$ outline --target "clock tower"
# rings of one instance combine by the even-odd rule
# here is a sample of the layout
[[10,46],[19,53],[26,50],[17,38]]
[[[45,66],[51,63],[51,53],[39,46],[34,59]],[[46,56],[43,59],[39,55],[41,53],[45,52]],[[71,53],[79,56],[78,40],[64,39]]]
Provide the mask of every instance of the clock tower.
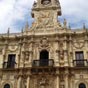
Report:
[[34,2],[32,10],[32,16],[35,20],[35,21],[32,26],[35,28],[41,28],[39,29],[46,28],[52,28],[57,26],[60,27],[61,26],[58,20],[58,16],[61,16],[61,8],[60,4],[58,0],[37,0],[37,2]]

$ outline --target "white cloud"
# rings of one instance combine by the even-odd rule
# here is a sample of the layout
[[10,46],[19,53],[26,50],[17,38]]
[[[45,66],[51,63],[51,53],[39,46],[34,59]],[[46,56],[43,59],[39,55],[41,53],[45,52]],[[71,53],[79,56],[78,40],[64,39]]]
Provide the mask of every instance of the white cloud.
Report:
[[3,0],[1,1],[0,2],[0,12],[1,10],[0,15],[0,33],[3,33],[7,31],[8,27],[11,27],[11,32],[16,32],[19,30],[15,28],[17,28],[16,25],[13,24],[17,22],[15,21],[24,21],[25,20],[25,16],[29,14],[30,14],[29,11],[30,7],[31,8],[33,1],[31,0]]
[[[27,20],[29,20],[32,18],[28,15],[32,14],[30,12],[32,5],[34,1],[35,0],[0,0],[0,33],[3,33],[7,31],[8,27],[11,27],[11,32],[18,32],[20,30],[18,26],[20,23],[21,22],[25,22],[26,19],[27,21],[26,15],[29,19]],[[78,24],[78,26],[76,25],[77,27],[81,27],[80,24],[81,26],[82,22],[86,22],[87,28],[88,26],[88,10],[87,12],[88,7],[87,2],[88,4],[88,0],[60,0],[62,11],[62,15],[63,19],[65,17],[67,19],[68,23],[77,24]],[[24,24],[19,25],[21,26],[20,28],[24,26]],[[15,23],[18,22],[17,24]]]
[[88,8],[88,3],[87,5],[88,1],[88,0],[60,0],[62,9],[62,12],[63,16],[67,16],[67,19],[69,23],[72,23],[79,26],[76,26],[80,28],[82,27],[82,21],[84,24],[84,21],[88,28],[88,10],[87,12]]

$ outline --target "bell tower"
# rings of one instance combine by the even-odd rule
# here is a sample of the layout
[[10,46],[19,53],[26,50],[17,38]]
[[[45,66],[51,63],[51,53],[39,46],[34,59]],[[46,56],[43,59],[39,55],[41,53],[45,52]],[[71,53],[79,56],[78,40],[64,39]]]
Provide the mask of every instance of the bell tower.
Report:
[[50,28],[51,26],[51,28],[57,25],[60,26],[58,20],[58,16],[61,16],[61,8],[60,4],[58,0],[37,0],[37,2],[34,2],[32,10],[32,16],[35,20],[34,25],[38,28]]

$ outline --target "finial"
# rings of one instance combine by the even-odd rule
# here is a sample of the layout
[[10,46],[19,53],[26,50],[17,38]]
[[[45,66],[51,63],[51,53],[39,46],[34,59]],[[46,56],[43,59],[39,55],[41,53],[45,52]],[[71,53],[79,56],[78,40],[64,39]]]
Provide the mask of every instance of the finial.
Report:
[[28,31],[29,25],[27,20],[25,27],[25,31]]
[[37,5],[36,1],[35,0],[33,6],[36,7]]
[[83,29],[86,29],[85,23],[83,23]]
[[7,33],[8,38],[10,33],[10,28],[8,28]]
[[71,29],[70,23],[69,25],[69,29]]
[[65,18],[63,24],[64,24],[64,28],[67,28],[67,22]]
[[23,35],[23,29],[22,27],[21,31],[22,37]]

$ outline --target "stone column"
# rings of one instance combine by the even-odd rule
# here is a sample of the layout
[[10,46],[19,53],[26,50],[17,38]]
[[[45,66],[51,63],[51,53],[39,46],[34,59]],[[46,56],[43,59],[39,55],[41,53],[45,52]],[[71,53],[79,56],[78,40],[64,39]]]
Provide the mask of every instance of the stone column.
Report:
[[74,77],[75,79],[74,74],[71,79],[72,79],[71,84],[71,88],[75,88],[75,84],[74,79],[75,81]]
[[68,66],[68,51],[66,49],[64,52],[64,56],[65,66]]
[[28,75],[27,80],[27,88],[30,88],[30,77]]
[[[57,38],[58,40],[58,36],[55,40],[54,48],[55,52],[54,56],[55,58],[55,66],[59,66],[59,47],[57,46],[59,46],[58,42]],[[53,52],[52,51],[52,53],[53,53]]]
[[66,75],[65,80],[65,87],[68,88],[68,75]]
[[22,80],[21,76],[19,76],[17,86],[17,88],[21,88],[21,80]]
[[69,78],[68,70],[66,70],[65,75],[65,88],[69,88],[68,82],[69,80],[68,76]]
[[60,83],[59,79],[60,81],[59,77],[59,69],[56,70],[56,76],[57,74],[56,79],[56,88],[59,88],[60,84]]
[[57,75],[57,83],[56,88],[59,88],[59,75]]

